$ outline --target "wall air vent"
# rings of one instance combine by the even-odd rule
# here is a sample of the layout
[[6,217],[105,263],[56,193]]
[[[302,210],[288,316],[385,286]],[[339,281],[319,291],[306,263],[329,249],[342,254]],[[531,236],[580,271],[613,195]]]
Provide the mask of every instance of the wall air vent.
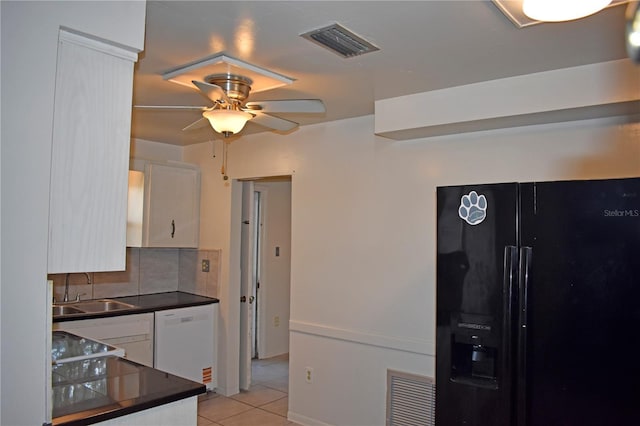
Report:
[[435,426],[435,382],[433,378],[392,370],[387,370],[387,401],[386,426]]
[[379,50],[379,48],[336,23],[326,27],[310,31],[300,36],[326,48],[345,58],[348,58]]

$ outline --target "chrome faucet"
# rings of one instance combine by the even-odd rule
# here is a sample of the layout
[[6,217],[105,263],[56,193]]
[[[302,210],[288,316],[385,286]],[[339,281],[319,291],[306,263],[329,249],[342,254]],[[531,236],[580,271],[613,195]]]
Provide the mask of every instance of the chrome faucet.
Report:
[[[67,273],[66,275],[65,284],[65,289],[63,298],[63,302],[68,302],[69,300],[69,277],[71,273]],[[92,284],[90,275],[86,272],[84,272],[84,273],[87,278],[87,284]],[[76,296],[76,301],[79,301],[80,294],[78,293]]]

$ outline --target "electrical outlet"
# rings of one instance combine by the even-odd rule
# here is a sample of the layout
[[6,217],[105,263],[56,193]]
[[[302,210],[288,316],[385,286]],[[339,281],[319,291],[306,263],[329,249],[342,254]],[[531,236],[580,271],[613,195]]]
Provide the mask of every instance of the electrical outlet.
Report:
[[202,267],[201,265],[202,272],[209,272],[210,270],[210,261],[207,259],[203,259],[202,262]]
[[273,322],[274,320],[274,327],[279,327],[280,323],[280,318],[279,316],[275,316]]
[[305,367],[305,381],[308,383],[312,383],[313,379],[313,368],[311,367]]

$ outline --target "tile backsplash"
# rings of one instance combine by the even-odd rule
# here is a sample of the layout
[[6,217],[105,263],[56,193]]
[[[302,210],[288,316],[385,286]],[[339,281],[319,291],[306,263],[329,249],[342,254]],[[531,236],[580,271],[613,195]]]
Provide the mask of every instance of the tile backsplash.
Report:
[[[87,284],[87,277],[81,273],[73,273],[69,275],[69,298],[74,300],[79,293],[82,299],[91,299],[127,296],[175,291],[180,291],[217,298],[221,250],[175,249],[140,248],[127,248],[126,257],[126,270],[114,272],[90,272],[91,284]],[[54,294],[57,302],[63,299],[66,274],[50,274],[48,278],[54,281]],[[209,261],[209,272],[202,272],[202,266],[204,259]]]

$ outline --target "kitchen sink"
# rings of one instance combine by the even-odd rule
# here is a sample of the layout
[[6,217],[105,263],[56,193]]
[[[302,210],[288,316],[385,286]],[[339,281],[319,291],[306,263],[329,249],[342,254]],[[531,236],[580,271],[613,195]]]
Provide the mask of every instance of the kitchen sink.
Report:
[[134,305],[122,302],[112,300],[108,299],[103,299],[101,300],[94,300],[85,302],[81,302],[73,304],[73,307],[78,309],[86,313],[91,313],[112,311],[116,310],[129,309],[134,307]]
[[53,308],[53,314],[54,316],[65,315],[82,313],[84,312],[74,307],[66,305],[54,305]]
[[66,304],[53,304],[53,315],[57,316],[90,313],[94,313],[107,312],[135,308],[134,305],[109,299],[102,299],[98,300],[91,300]]

